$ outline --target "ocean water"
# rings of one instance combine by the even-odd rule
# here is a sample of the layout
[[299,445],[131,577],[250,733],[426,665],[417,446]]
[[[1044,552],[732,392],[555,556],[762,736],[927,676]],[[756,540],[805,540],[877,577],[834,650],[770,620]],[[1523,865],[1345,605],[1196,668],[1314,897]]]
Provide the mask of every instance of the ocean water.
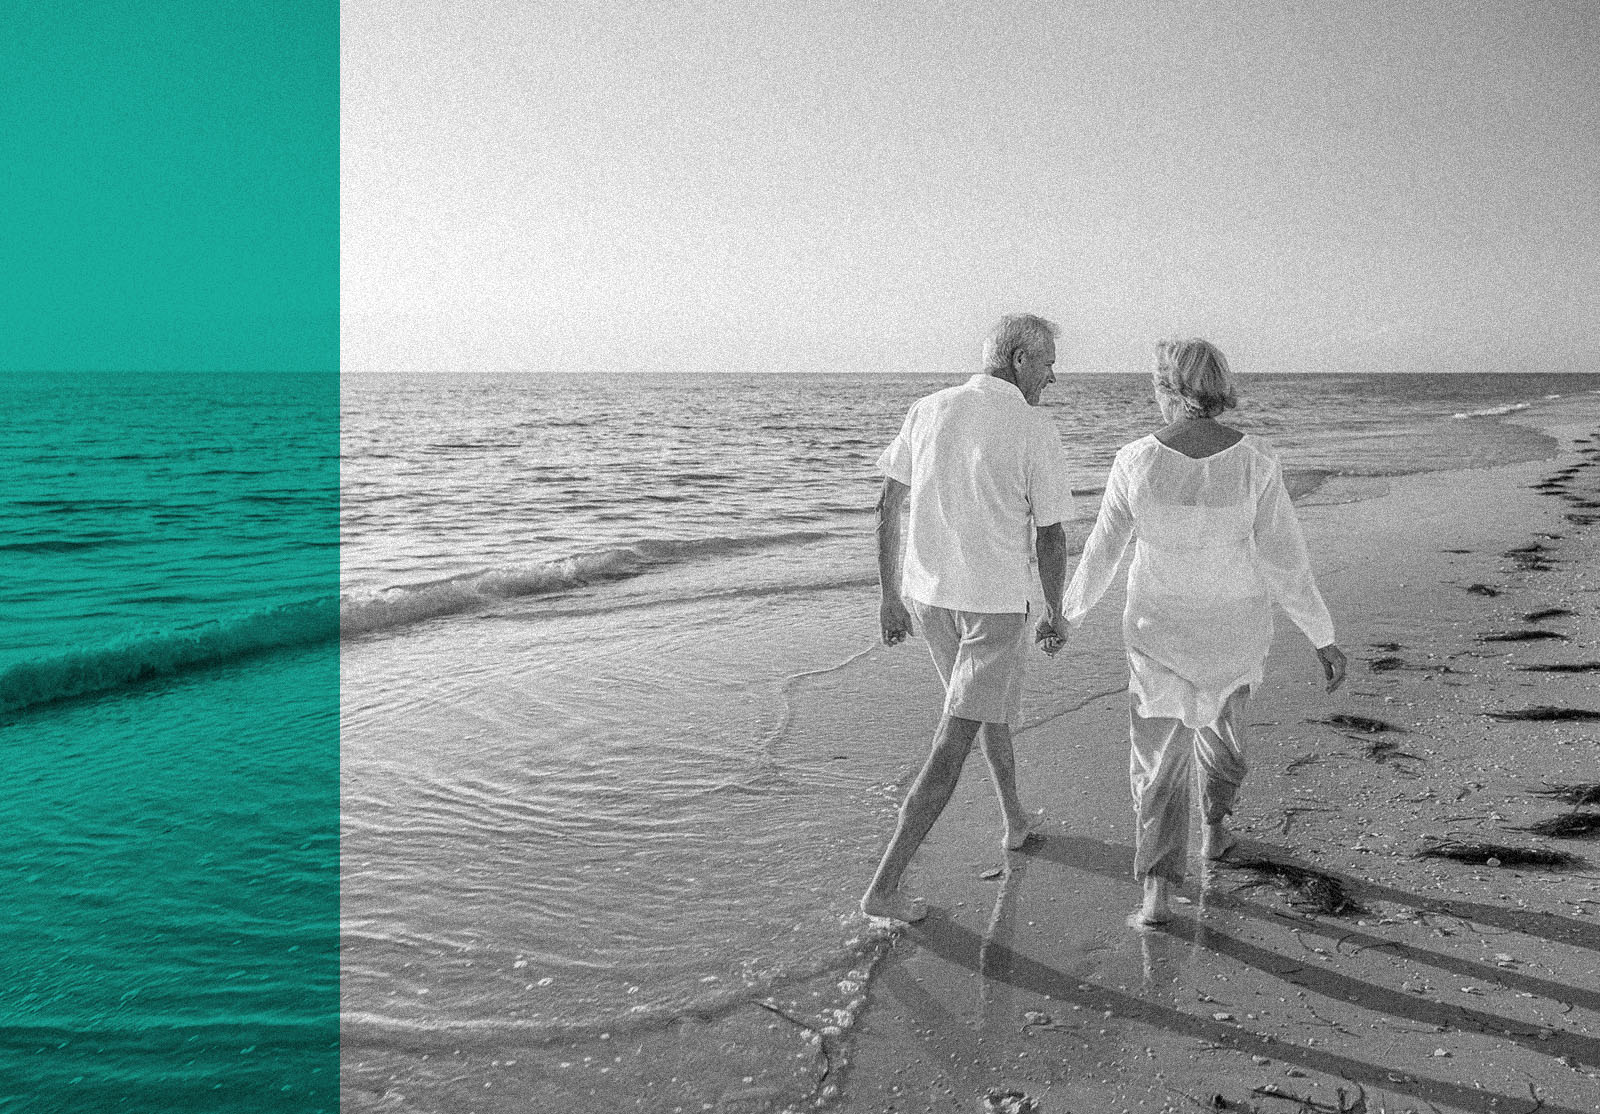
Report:
[[[347,376],[342,386],[341,622],[342,1078],[347,1109],[388,1111],[702,1109],[744,1086],[741,1110],[810,1104],[818,1057],[837,1067],[884,940],[854,909],[937,717],[936,683],[922,654],[878,647],[871,509],[879,482],[872,465],[913,400],[958,378],[761,375],[649,377]],[[1381,489],[1383,476],[1543,458],[1554,443],[1513,418],[1540,403],[1596,390],[1590,375],[1248,376],[1236,423],[1276,444],[1300,500],[1354,499]],[[1160,425],[1144,378],[1067,374],[1045,398],[1077,470],[1078,538],[1086,534],[1115,447]],[[1120,660],[1085,667],[1078,692],[1027,689],[1024,727],[1124,683]],[[742,1044],[717,1036],[755,1007],[800,1021],[740,1060]]]
[[0,931],[0,1108],[9,1111],[330,1111],[337,1109],[338,873],[337,822],[337,381],[335,376],[41,375],[0,376],[8,427],[0,510],[0,749],[7,772],[0,795],[0,852],[5,908]]

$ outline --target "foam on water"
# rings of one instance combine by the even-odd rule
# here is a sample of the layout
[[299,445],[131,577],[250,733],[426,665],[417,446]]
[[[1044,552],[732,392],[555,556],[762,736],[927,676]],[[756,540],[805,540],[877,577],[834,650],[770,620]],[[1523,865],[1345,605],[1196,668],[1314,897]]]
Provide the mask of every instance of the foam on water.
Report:
[[622,580],[689,561],[713,559],[768,549],[799,546],[829,536],[818,531],[791,531],[781,533],[742,537],[711,537],[683,540],[649,540],[558,559],[464,573],[438,581],[376,589],[357,589],[341,596],[339,627],[342,637],[352,637],[446,616],[480,611],[507,600],[551,594],[599,583]]
[[[1452,416],[1456,419],[1466,419],[1478,417],[1490,417],[1506,415],[1529,409],[1534,404],[1530,402],[1521,402],[1464,412],[1459,412]],[[1549,398],[1555,398],[1560,396],[1545,396]]]

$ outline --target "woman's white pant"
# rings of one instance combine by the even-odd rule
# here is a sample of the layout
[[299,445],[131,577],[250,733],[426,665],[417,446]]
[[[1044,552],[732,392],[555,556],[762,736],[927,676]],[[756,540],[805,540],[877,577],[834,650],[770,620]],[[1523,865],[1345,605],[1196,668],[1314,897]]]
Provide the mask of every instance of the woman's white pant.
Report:
[[1195,778],[1193,767],[1198,766],[1202,817],[1209,823],[1217,823],[1233,811],[1234,800],[1248,769],[1244,756],[1243,716],[1250,689],[1243,687],[1230,694],[1215,722],[1203,728],[1191,728],[1178,718],[1140,716],[1136,707],[1130,710],[1130,783],[1136,811],[1136,848],[1134,875],[1140,881],[1151,875],[1182,883],[1188,854],[1191,783]]

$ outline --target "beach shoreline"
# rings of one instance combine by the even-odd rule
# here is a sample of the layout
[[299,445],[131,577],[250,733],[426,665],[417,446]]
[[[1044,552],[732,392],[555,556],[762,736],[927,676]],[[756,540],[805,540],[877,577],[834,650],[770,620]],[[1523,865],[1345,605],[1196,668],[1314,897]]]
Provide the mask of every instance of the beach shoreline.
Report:
[[[1141,938],[1123,922],[1133,906],[1119,584],[1060,659],[1032,658],[1017,736],[1026,800],[1047,810],[1051,839],[1007,860],[983,763],[974,761],[909,878],[937,907],[930,924],[895,933],[855,909],[938,718],[938,682],[920,642],[886,649],[872,630],[871,538],[853,529],[826,542],[678,565],[551,600],[541,594],[346,645],[342,1104],[385,1114],[541,1109],[587,1111],[973,1110],[986,1089],[1016,1087],[1063,1111],[1182,1108],[1165,1066],[1194,1058],[1193,1041],[1245,1040],[1160,985],[1218,962],[1181,960],[1185,925],[1218,942],[1221,927],[1278,916],[1270,889],[1229,897],[1244,878],[1188,889],[1183,924]],[[1366,866],[1312,855],[1365,812],[1314,800],[1330,777],[1394,773],[1405,757],[1354,761],[1368,740],[1307,723],[1337,710],[1380,717],[1421,678],[1447,696],[1463,675],[1421,669],[1449,636],[1473,652],[1497,601],[1464,590],[1496,576],[1511,534],[1568,504],[1527,488],[1562,466],[1529,454],[1559,447],[1538,426],[1570,412],[1576,436],[1600,425],[1600,398],[1566,384],[1567,400],[1507,417],[1428,420],[1416,461],[1500,461],[1503,470],[1369,475],[1406,454],[1392,446],[1369,458],[1366,444],[1407,437],[1368,409],[1356,444],[1339,447],[1325,423],[1311,457],[1350,460],[1296,500],[1355,675],[1335,702],[1321,698],[1317,663],[1300,634],[1281,623],[1264,693],[1248,715],[1257,739],[1239,819],[1248,839],[1334,871]],[[1477,608],[1461,632],[1383,566],[1391,557],[1441,583],[1436,598]],[[1531,580],[1563,585],[1579,551],[1573,548]],[[1518,497],[1486,519],[1455,506],[1464,491],[1490,503]],[[1410,855],[1398,826],[1359,854]],[[1241,938],[1264,963],[1284,946],[1255,932]],[[1112,1013],[1067,1048],[1067,1020]],[[1083,496],[1073,534],[1086,535],[1095,498]],[[1489,649],[1579,651],[1583,641]],[[1383,561],[1369,556],[1366,539],[1393,534]],[[436,662],[460,658],[466,666],[434,680]],[[1308,1013],[1283,1022],[1320,1038]],[[1368,664],[1403,657],[1403,668],[1371,674]],[[1361,948],[1392,947],[1370,932]]]
[[[1282,887],[1236,867],[1191,872],[1173,926],[1139,933],[1124,922],[1136,904],[1126,772],[1126,694],[1092,695],[1080,711],[1023,728],[1016,747],[1025,800],[1047,811],[1047,838],[1020,855],[999,853],[994,798],[975,762],[907,880],[933,903],[930,920],[903,932],[874,976],[833,1108],[847,1112],[980,1111],[985,1093],[1029,1095],[1040,1112],[1266,1110],[1298,1098],[1327,1111],[1364,1110],[1593,1110],[1600,1099],[1600,886],[1591,864],[1563,870],[1418,859],[1415,852],[1445,840],[1554,848],[1584,857],[1586,844],[1512,830],[1569,809],[1532,791],[1543,785],[1595,781],[1599,765],[1592,723],[1491,719],[1540,707],[1600,710],[1585,674],[1525,670],[1600,658],[1591,561],[1597,550],[1588,506],[1600,487],[1600,406],[1589,396],[1541,404],[1515,416],[1560,442],[1550,461],[1386,478],[1300,507],[1315,569],[1352,667],[1344,690],[1328,697],[1306,640],[1280,617],[1265,684],[1250,708],[1249,774],[1235,821],[1243,854],[1299,864],[1341,882],[1354,905],[1341,915],[1303,913]],[[1120,594],[1103,602],[1059,660],[1032,659],[1030,685],[1073,685],[1074,660],[1120,653]],[[1522,630],[1548,633],[1519,641],[1480,641]],[[1392,726],[1368,733],[1336,713]],[[1522,617],[1555,608],[1569,613],[1531,622]],[[1534,490],[1553,475],[1564,490]]]

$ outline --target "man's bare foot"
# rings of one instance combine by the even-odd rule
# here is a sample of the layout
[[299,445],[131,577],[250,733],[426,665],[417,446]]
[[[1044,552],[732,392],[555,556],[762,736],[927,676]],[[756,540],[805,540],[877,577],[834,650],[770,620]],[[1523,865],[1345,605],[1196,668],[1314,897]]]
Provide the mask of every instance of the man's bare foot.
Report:
[[1208,823],[1203,824],[1202,853],[1204,858],[1215,861],[1224,858],[1237,844],[1237,837],[1225,827],[1224,823],[1220,821],[1214,824]]
[[911,923],[918,922],[926,917],[928,910],[925,902],[920,899],[908,897],[897,890],[885,895],[869,893],[861,899],[860,908],[863,913],[870,917],[891,919]]
[[1163,878],[1147,877],[1144,882],[1144,898],[1142,906],[1135,915],[1135,919],[1140,925],[1149,926],[1162,924],[1171,920],[1172,916],[1167,894],[1168,882]]
[[1001,847],[1006,850],[1019,850],[1033,837],[1043,838],[1043,834],[1040,830],[1044,820],[1041,814],[1029,814],[1024,813],[1020,825],[1008,820]]

